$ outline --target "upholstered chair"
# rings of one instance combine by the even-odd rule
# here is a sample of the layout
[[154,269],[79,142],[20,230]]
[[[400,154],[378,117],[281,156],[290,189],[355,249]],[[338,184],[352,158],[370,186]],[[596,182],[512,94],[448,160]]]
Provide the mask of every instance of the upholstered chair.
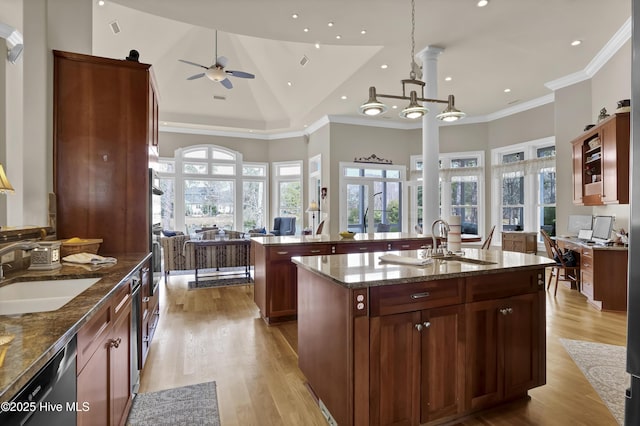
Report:
[[274,220],[274,226],[272,231],[271,229],[272,234],[277,236],[286,235],[295,235],[295,227],[296,217],[275,217]]

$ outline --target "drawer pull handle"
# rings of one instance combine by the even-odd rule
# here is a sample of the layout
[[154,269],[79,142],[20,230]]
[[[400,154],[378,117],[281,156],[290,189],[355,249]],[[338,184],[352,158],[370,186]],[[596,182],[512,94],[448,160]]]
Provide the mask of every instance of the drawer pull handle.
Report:
[[288,251],[278,251],[277,254],[280,255],[284,255],[288,254]]
[[317,249],[316,250],[312,250],[309,252],[314,253],[319,253],[322,251]]
[[416,293],[411,295],[410,298],[414,300],[429,297],[431,293],[427,292],[423,292],[421,293]]
[[410,248],[410,245],[409,244],[405,244],[400,246],[403,248]]
[[359,247],[359,250],[362,251],[366,251],[367,249],[367,247]]

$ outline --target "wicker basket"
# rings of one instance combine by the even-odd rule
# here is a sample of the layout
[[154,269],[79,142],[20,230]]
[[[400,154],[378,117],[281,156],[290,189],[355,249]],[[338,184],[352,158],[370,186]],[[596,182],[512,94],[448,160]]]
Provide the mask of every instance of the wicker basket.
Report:
[[66,256],[78,253],[86,253],[97,254],[100,246],[103,240],[101,239],[81,239],[83,240],[71,242],[63,241],[61,247],[61,257],[66,257]]

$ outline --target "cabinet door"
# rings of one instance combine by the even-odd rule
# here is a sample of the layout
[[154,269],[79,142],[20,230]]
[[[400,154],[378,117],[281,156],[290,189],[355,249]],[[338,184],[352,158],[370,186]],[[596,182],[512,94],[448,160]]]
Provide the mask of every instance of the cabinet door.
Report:
[[131,395],[130,372],[130,354],[131,306],[131,302],[128,297],[120,307],[113,325],[112,335],[109,343],[110,357],[111,423],[113,426],[124,424],[129,407]]
[[498,310],[500,301],[488,300],[466,305],[466,371],[466,401],[469,409],[475,409],[493,404],[499,401],[503,392],[502,371],[499,364],[501,355],[501,343],[499,333],[499,325],[500,319]]
[[371,318],[370,363],[370,425],[418,425],[420,418],[420,355],[421,333],[417,330],[416,325],[421,324],[421,315],[419,311]]
[[421,374],[421,424],[462,412],[464,407],[464,309],[462,305],[443,308],[439,308],[423,311],[422,315],[421,346],[422,357]]
[[498,311],[500,331],[503,336],[502,340],[504,363],[504,398],[526,393],[526,391],[540,384],[540,373],[541,345],[539,331],[539,293],[534,293],[511,297],[499,305]]
[[83,407],[83,404],[88,404],[90,409],[86,411],[78,411],[77,416],[77,422],[78,426],[104,426],[109,425],[110,414],[109,373],[109,348],[110,336],[108,335],[102,338],[100,342],[100,346],[86,363],[82,371],[77,376],[77,399],[79,407]]
[[269,284],[267,297],[268,311],[265,316],[270,318],[288,316],[297,314],[297,267],[288,259],[284,260],[270,262],[268,270],[268,278]]

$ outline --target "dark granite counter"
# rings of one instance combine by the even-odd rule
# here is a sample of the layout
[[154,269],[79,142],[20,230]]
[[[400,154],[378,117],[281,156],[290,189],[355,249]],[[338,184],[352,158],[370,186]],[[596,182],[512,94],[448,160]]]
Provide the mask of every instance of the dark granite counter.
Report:
[[7,274],[7,278],[1,282],[0,286],[16,281],[101,277],[98,282],[56,311],[7,316],[0,316],[0,335],[10,334],[15,336],[9,345],[4,362],[0,370],[0,402],[8,401],[23,387],[56,352],[67,344],[80,328],[108,299],[132,272],[140,267],[150,257],[151,253],[115,255],[118,260],[117,264],[94,267],[87,265],[76,265],[64,264],[62,268],[52,271],[23,271],[19,274]]
[[435,259],[432,263],[422,266],[404,265],[393,263],[380,262],[380,256],[392,254],[418,259],[423,255],[422,250],[377,252],[346,254],[326,256],[313,256],[295,257],[291,260],[300,267],[327,278],[336,283],[348,288],[360,288],[436,280],[486,274],[499,273],[512,270],[536,269],[556,264],[548,258],[524,253],[496,250],[486,250],[466,248],[460,260],[449,260]]

